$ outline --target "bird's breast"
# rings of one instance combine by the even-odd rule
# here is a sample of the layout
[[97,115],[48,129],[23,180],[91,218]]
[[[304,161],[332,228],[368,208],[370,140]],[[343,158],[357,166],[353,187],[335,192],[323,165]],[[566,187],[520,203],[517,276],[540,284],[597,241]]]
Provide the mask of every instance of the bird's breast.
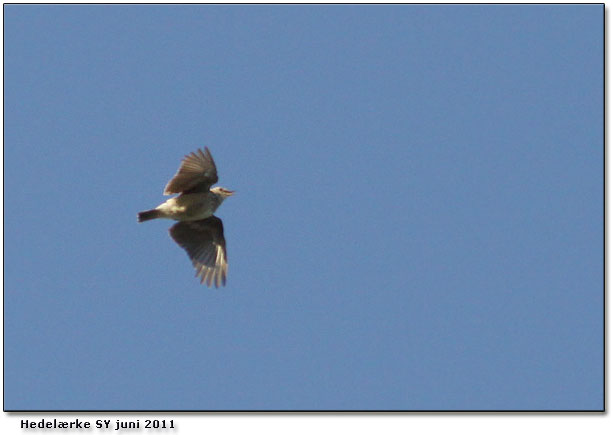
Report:
[[219,204],[213,194],[207,193],[195,193],[182,195],[176,198],[176,204],[178,208],[182,209],[182,220],[197,220],[207,218],[213,215]]

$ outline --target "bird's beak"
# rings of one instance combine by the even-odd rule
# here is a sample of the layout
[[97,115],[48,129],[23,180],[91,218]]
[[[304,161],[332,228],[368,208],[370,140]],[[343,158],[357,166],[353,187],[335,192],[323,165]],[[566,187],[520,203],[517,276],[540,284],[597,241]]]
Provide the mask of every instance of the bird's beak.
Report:
[[236,191],[232,191],[228,190],[227,193],[230,195],[228,196],[232,196]]

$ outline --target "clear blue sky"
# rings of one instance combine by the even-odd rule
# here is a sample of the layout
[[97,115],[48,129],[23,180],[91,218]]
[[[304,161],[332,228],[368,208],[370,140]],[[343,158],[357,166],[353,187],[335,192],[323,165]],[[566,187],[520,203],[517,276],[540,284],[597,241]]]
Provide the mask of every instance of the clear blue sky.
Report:
[[[603,398],[603,6],[197,6],[66,6],[6,5],[5,10],[4,262],[5,270],[5,408],[13,410],[268,410],[411,410],[602,409]],[[212,150],[223,186],[238,191],[217,210],[225,225],[229,264],[228,285],[216,291],[199,285],[187,256],[168,236],[169,221],[136,222],[136,213],[161,203],[163,189],[184,155],[206,145]]]

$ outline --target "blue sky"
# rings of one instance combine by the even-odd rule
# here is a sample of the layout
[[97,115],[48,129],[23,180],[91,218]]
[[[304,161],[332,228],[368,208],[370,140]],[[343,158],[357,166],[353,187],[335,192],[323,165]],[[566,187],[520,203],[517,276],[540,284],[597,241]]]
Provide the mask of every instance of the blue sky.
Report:
[[[5,5],[4,198],[5,410],[531,410],[602,409],[603,400],[603,5],[407,6],[71,6]],[[216,213],[224,222],[229,264],[228,286],[217,290],[199,285],[186,254],[168,237],[169,220],[136,224],[136,213],[161,203],[163,189],[184,155],[206,145],[212,150],[223,186],[238,191]]]

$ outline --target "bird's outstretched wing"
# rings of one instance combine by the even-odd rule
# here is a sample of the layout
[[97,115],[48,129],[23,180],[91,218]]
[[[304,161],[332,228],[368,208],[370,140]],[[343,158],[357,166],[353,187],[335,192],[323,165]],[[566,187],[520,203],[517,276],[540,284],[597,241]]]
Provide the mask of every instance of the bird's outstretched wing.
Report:
[[186,221],[178,222],[170,228],[169,232],[174,241],[186,251],[196,271],[196,276],[200,278],[200,282],[204,283],[208,286],[214,285],[218,287],[226,284],[227,266],[227,257],[225,239],[223,233],[223,225],[221,219],[214,216],[205,219],[196,221]]
[[179,169],[173,178],[169,181],[164,190],[164,195],[168,195],[176,193],[185,193],[204,192],[209,191],[211,185],[215,184],[218,180],[216,167],[213,158],[207,146],[204,151],[199,149],[187,155],[182,161]]

